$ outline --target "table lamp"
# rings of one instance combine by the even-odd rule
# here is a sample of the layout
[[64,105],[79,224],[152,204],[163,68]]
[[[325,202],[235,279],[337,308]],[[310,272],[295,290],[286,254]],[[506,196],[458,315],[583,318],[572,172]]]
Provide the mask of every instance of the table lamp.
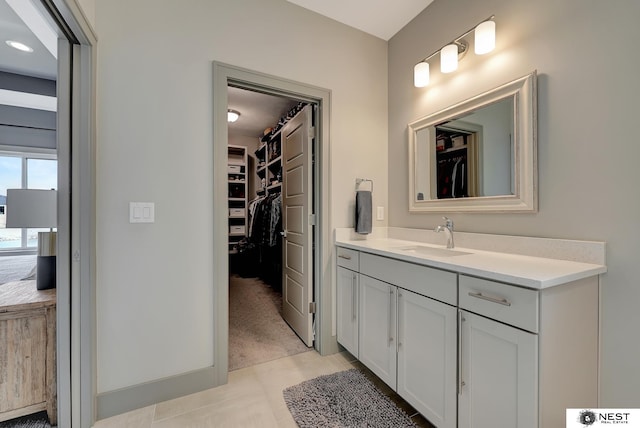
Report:
[[50,228],[50,232],[38,232],[38,246],[36,270],[36,286],[38,290],[56,288],[56,249],[57,245],[56,232],[51,229],[57,226],[57,192],[53,190],[25,189],[7,189],[6,211],[6,228]]

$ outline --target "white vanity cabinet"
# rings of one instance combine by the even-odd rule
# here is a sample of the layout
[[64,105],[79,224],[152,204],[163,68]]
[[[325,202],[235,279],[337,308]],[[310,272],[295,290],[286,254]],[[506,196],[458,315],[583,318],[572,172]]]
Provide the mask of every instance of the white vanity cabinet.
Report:
[[338,248],[337,255],[338,266],[337,271],[336,294],[337,292],[337,340],[343,347],[355,357],[359,358],[359,318],[358,314],[359,310],[359,277],[358,270],[359,252],[343,248]]
[[459,342],[458,403],[459,409],[458,428],[504,427],[531,428],[538,427],[538,371],[539,291],[459,274]]
[[359,280],[360,301],[359,336],[359,360],[388,385],[396,391],[396,363],[397,359],[396,344],[396,311],[397,287],[360,273]]
[[358,273],[342,267],[338,267],[337,276],[337,338],[339,343],[356,358],[359,358],[358,332],[359,280]]
[[[455,307],[400,288],[398,294],[398,312],[397,393],[401,396],[434,425],[440,428],[456,428],[456,356],[457,312]],[[424,279],[428,284],[428,278]]]
[[441,428],[456,428],[456,410],[457,288],[456,273],[431,268],[362,252],[360,256],[360,360],[408,402],[435,425]]
[[458,428],[531,428],[538,427],[537,402],[537,335],[461,310],[460,315],[460,344],[459,411]]
[[532,289],[459,274],[459,363],[458,428],[502,427],[507,428],[552,428],[565,426],[565,408],[582,408],[597,407],[598,305],[598,277],[591,277],[549,288]]
[[[566,265],[532,257],[518,262],[530,272],[551,272],[545,282],[558,281],[549,285],[517,284],[534,275],[510,276],[502,282],[487,268],[484,278],[456,269],[455,262],[437,264],[437,268],[419,262],[415,257],[405,258],[372,243],[360,246],[355,243],[349,248],[338,247],[338,341],[434,425],[439,428],[553,428],[565,425],[565,408],[598,408],[598,305],[599,283],[597,273],[560,282],[552,276]],[[567,261],[566,270],[573,273],[581,269],[604,270]],[[491,265],[506,272],[514,272],[513,265],[502,267],[492,255]],[[504,263],[513,263],[514,257],[505,257]]]

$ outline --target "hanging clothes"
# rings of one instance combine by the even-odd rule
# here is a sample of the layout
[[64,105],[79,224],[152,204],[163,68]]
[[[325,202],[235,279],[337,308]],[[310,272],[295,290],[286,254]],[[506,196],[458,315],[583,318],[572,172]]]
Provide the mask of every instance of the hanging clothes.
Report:
[[282,229],[281,210],[281,205],[282,201],[280,193],[258,198],[251,202],[249,206],[249,235],[250,241],[260,245],[265,245],[270,247],[274,247],[279,243],[280,233]]

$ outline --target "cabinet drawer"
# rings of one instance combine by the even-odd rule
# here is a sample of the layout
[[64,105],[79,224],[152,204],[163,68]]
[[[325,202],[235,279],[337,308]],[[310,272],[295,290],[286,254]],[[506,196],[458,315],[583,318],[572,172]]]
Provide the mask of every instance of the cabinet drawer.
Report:
[[229,233],[232,234],[242,234],[246,233],[245,230],[246,230],[244,225],[231,225],[229,228]]
[[457,304],[456,274],[455,273],[388,258],[365,253],[360,254],[360,272],[369,276],[431,298],[453,305]]
[[539,299],[538,291],[478,278],[459,275],[459,306],[464,309],[535,333],[538,332]]
[[338,266],[341,266],[355,271],[359,271],[359,253],[358,251],[345,248],[341,247],[337,247],[337,262]]

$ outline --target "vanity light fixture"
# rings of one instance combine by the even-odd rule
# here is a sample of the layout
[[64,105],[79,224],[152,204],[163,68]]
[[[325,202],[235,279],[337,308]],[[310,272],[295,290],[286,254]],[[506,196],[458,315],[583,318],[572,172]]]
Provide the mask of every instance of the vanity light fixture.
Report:
[[492,15],[487,19],[430,55],[414,66],[414,87],[426,87],[429,83],[429,61],[439,54],[440,58],[440,69],[442,73],[450,73],[457,70],[459,60],[467,53],[469,45],[465,38],[473,32],[474,34],[474,52],[478,55],[482,55],[491,52],[495,47],[495,16]]
[[426,87],[429,83],[429,67],[430,67],[428,62],[419,62],[414,68],[414,87]]
[[479,24],[474,31],[475,44],[474,45],[474,50],[477,55],[482,55],[491,52],[495,47],[495,23],[492,19]]
[[228,122],[231,123],[237,121],[240,116],[240,113],[237,111],[230,109],[228,109]]
[[8,40],[7,39],[6,44],[11,47],[24,52],[31,53],[33,52],[33,48],[23,43],[12,40]]
[[458,69],[458,44],[452,43],[442,48],[440,52],[441,73],[450,73]]

